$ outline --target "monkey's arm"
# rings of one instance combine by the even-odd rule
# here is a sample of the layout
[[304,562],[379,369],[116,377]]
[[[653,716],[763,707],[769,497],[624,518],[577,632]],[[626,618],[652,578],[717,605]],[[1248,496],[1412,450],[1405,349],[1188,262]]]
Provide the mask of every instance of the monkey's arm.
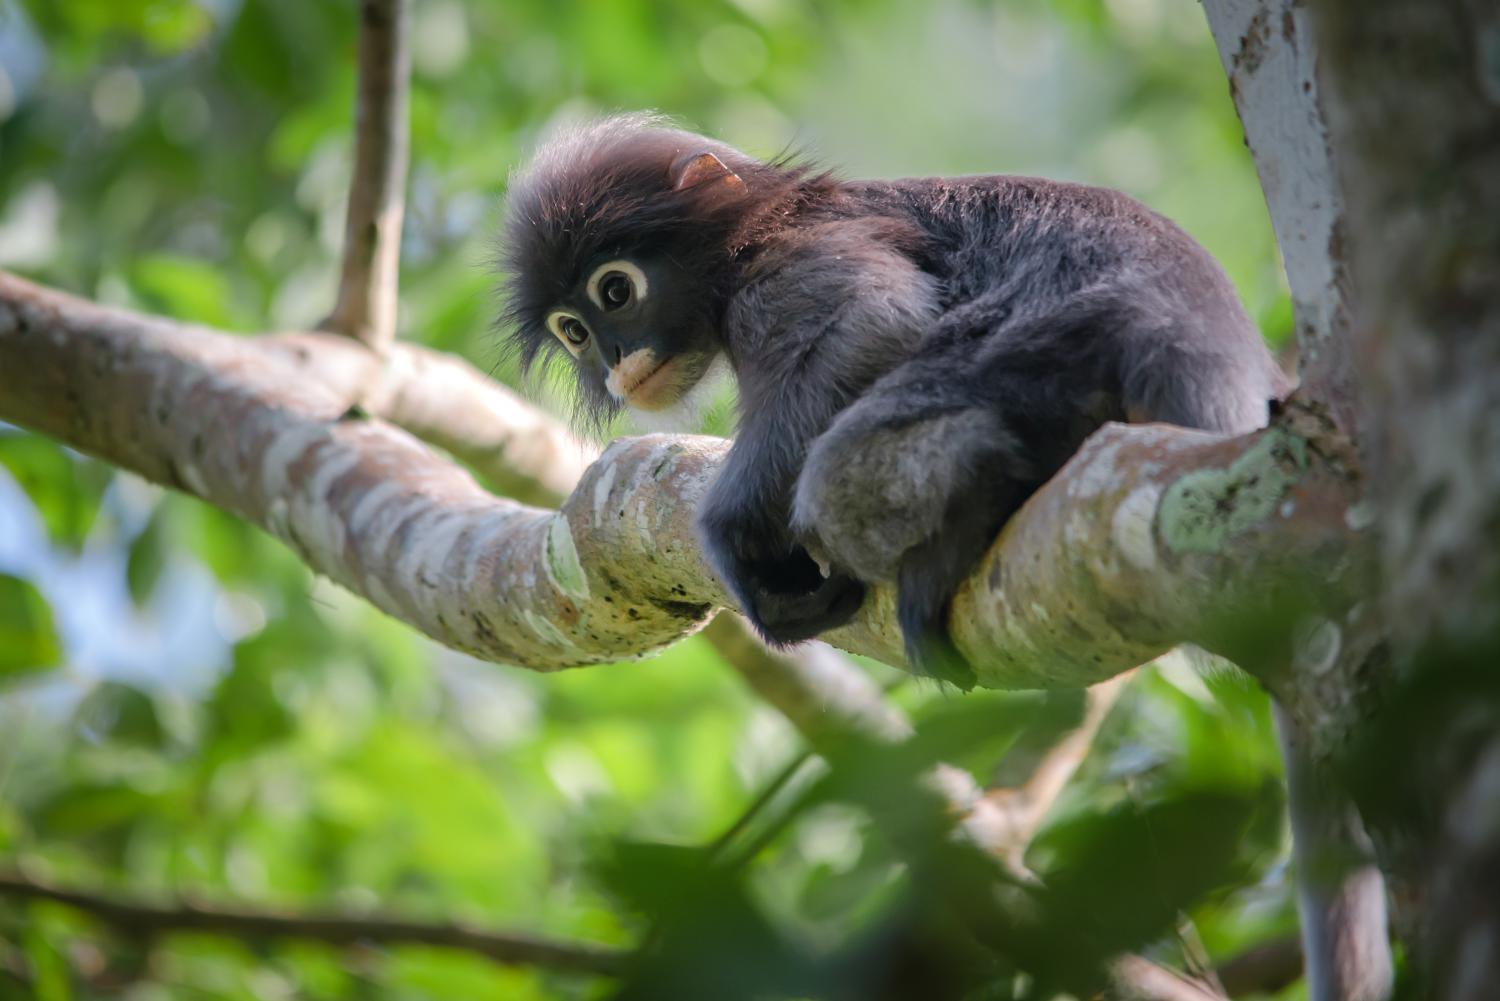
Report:
[[733,448],[700,509],[699,524],[709,562],[761,633],[775,642],[797,642],[847,621],[859,608],[864,587],[836,568],[826,580],[789,528],[791,492],[810,445],[845,407],[881,375],[901,363],[938,315],[937,283],[894,246],[891,238],[904,233],[893,219],[869,218],[811,226],[764,253],[728,307],[726,330],[739,381],[740,424]]

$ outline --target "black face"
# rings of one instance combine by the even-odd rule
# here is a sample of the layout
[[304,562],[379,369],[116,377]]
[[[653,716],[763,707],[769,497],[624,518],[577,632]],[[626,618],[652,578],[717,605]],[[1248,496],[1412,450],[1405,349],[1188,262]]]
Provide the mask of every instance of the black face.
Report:
[[695,277],[666,257],[616,256],[594,262],[576,287],[546,314],[546,327],[578,361],[582,378],[593,382],[617,403],[644,410],[661,410],[676,402],[701,379],[718,351],[706,291],[699,288]]

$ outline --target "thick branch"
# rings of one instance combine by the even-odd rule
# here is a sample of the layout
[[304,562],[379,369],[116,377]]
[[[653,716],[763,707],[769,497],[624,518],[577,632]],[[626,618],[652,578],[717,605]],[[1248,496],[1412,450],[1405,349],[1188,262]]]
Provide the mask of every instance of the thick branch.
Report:
[[1322,601],[1357,590],[1366,544],[1350,511],[1359,476],[1347,445],[1316,410],[1293,404],[1262,431],[1227,439],[1165,426],[1108,426],[1088,440],[1075,458],[1011,520],[975,575],[960,589],[954,601],[953,624],[959,646],[979,666],[984,685],[1049,687],[1085,685],[1150,659],[1188,640],[1257,673],[1275,689],[1285,680],[1272,674],[1276,629],[1292,602]]
[[380,916],[308,915],[183,903],[168,906],[148,904],[106,895],[64,889],[16,872],[0,873],[0,896],[56,902],[85,912],[127,934],[138,937],[174,932],[215,933],[249,940],[297,938],[344,946],[374,943],[427,945],[466,950],[503,964],[536,966],[587,974],[610,975],[619,971],[626,957],[624,952],[597,945],[566,942],[528,934],[491,932],[459,923],[427,923]]
[[556,507],[573,489],[599,451],[575,438],[559,423],[461,358],[411,344],[396,343],[382,358],[355,341],[320,333],[288,333],[259,338],[254,343],[292,367],[295,380],[320,387],[374,417],[381,418],[450,453],[504,495],[532,504]]
[[[289,543],[309,565],[447,645],[487,658],[545,670],[648,653],[699,627],[727,598],[700,561],[691,515],[727,444],[715,438],[655,436],[617,441],[592,465],[559,513],[532,509],[488,495],[464,472],[385,423],[349,413],[338,355],[303,337],[301,370],[290,370],[279,350],[201,328],[104,308],[0,274],[0,415],[245,517]],[[1240,612],[1272,608],[1287,579],[1339,581],[1359,572],[1362,538],[1350,525],[1355,473],[1343,443],[1314,412],[1294,408],[1266,432],[1227,439],[1160,426],[1108,426],[1015,518],[955,601],[953,623],[958,644],[981,668],[980,683],[1000,687],[1077,687],[1108,678],[1188,640],[1247,664],[1221,622]],[[855,623],[828,636],[837,645],[899,665],[901,646],[889,591],[878,591]],[[305,377],[327,368],[330,380]]]
[[337,302],[324,327],[355,338],[382,352],[394,339],[397,309],[398,268],[408,156],[409,50],[409,0],[361,0],[355,163],[347,212],[344,254]]

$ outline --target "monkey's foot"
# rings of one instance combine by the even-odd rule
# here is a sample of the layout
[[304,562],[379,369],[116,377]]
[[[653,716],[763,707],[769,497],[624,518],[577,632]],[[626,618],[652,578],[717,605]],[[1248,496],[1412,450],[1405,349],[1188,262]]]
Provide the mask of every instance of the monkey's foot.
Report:
[[769,642],[778,645],[787,645],[811,639],[828,630],[847,623],[858,612],[865,595],[865,585],[856,579],[838,573],[822,580],[812,591],[772,591],[757,586],[753,600],[753,609],[748,609],[752,623]]

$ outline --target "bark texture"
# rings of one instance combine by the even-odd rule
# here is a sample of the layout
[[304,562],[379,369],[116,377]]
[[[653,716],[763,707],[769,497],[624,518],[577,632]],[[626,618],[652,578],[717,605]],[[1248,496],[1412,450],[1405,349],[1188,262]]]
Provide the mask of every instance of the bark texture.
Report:
[[1382,551],[1383,617],[1391,626],[1392,650],[1369,677],[1341,679],[1356,696],[1365,750],[1380,763],[1381,779],[1364,783],[1360,802],[1390,869],[1396,874],[1427,997],[1457,999],[1493,998],[1500,972],[1500,696],[1500,341],[1500,7],[1480,0],[1324,0],[1314,6],[1323,47],[1322,68],[1348,221],[1345,254],[1358,301],[1354,345],[1366,410]]
[[[617,442],[596,460],[529,407],[457,360],[392,343],[406,150],[407,0],[363,0],[356,177],[338,303],[327,327],[357,341],[300,333],[247,341],[200,328],[99,308],[0,274],[0,415],[245,517],[285,540],[309,565],[442,642],[479,656],[545,670],[647,653],[701,626],[726,597],[703,567],[692,531],[692,511],[727,445],[711,439],[654,437]],[[1379,682],[1381,629],[1357,601],[1370,577],[1369,517],[1350,435],[1356,430],[1341,193],[1330,181],[1337,141],[1321,110],[1309,16],[1294,0],[1211,0],[1207,2],[1291,272],[1307,391],[1260,433],[1225,439],[1164,427],[1106,428],[1015,518],[954,602],[955,639],[992,687],[1075,687],[1108,678],[1189,639],[1254,670],[1303,721],[1336,720],[1335,745]],[[907,722],[824,647],[790,656],[761,649],[730,616],[721,616],[708,637],[816,744],[850,732],[904,740]],[[1001,857],[1015,857],[1082,753],[1118,685],[1096,690],[1088,723],[1024,788],[987,796],[951,768],[933,774],[969,835]],[[1492,786],[1500,783],[1500,750],[1478,742],[1444,834],[1483,834],[1478,863],[1494,867]],[[900,663],[892,595],[877,591],[855,624],[829,637],[846,648]],[[1481,40],[1470,51],[1478,91],[1492,108],[1499,92],[1494,17],[1477,4],[1449,3]],[[1422,262],[1435,294],[1465,293],[1495,304],[1490,278],[1464,274],[1473,240]],[[1135,957],[1121,959],[1115,975],[1142,997],[1216,996]],[[1454,384],[1457,374],[1417,365],[1382,384],[1398,404]],[[503,490],[543,504],[569,493],[558,512],[496,499],[422,442],[447,450]],[[1409,651],[1476,619],[1435,603],[1432,616],[1407,637]],[[1444,859],[1424,888],[1460,901],[1462,920],[1483,911]],[[1413,538],[1389,540],[1419,550],[1422,573],[1451,589],[1456,580],[1417,523]],[[1475,425],[1477,397],[1460,414],[1479,435],[1431,464],[1442,475],[1496,436]],[[1424,144],[1457,156],[1494,147],[1494,130],[1472,115],[1466,144]],[[1445,480],[1410,497],[1386,490],[1417,514],[1449,502],[1455,485]],[[1463,960],[1495,955],[1493,919],[1487,939],[1458,922]],[[1461,498],[1465,513],[1493,517],[1494,481]],[[1295,647],[1279,626],[1292,610],[1310,623]],[[1369,186],[1368,205],[1393,195],[1411,176]],[[1388,449],[1386,459],[1433,443],[1420,432]],[[1347,127],[1358,138],[1368,110],[1349,100]],[[176,914],[104,901],[126,917]],[[1475,580],[1494,584],[1494,560],[1482,560]],[[263,916],[239,914],[229,925],[262,928]],[[392,925],[396,939],[426,933]],[[1452,982],[1479,983],[1466,967]],[[1466,842],[1452,856],[1476,858]]]
[[1351,357],[1349,293],[1343,263],[1343,206],[1317,72],[1318,47],[1306,5],[1298,0],[1204,0],[1205,11],[1266,200],[1293,301],[1304,394],[1323,402],[1339,426],[1352,435],[1356,429],[1359,400]]

